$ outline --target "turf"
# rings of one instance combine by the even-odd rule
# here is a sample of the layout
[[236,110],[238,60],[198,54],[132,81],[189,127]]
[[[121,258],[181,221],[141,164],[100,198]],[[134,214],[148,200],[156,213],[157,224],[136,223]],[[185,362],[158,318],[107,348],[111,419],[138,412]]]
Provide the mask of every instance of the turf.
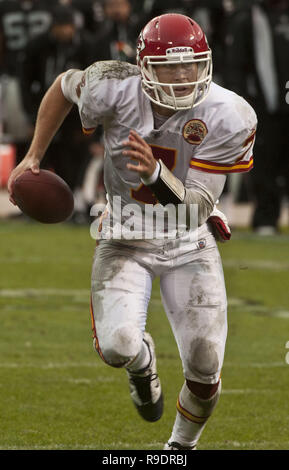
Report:
[[[89,302],[90,270],[95,241],[91,239],[88,227],[76,227],[68,225],[44,226],[40,224],[2,221],[0,227],[0,316],[1,320],[0,347],[0,449],[161,449],[169,436],[174,421],[176,398],[183,381],[179,356],[160,301],[158,280],[154,284],[152,298],[149,309],[148,328],[155,340],[158,359],[158,368],[165,396],[165,409],[163,418],[155,424],[146,423],[138,417],[130,400],[126,376],[123,370],[113,369],[103,364],[92,348]],[[249,233],[234,231],[231,242],[221,246],[229,303],[229,332],[222,376],[223,392],[220,401],[199,442],[198,449],[289,449],[289,404],[288,398],[289,348],[289,305],[288,294],[289,238],[287,234],[269,238],[258,238]]]

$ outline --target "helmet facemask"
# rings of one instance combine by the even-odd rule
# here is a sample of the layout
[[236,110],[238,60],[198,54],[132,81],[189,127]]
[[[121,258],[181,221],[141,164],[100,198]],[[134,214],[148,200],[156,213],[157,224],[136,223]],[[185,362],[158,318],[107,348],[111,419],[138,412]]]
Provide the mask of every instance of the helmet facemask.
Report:
[[[197,106],[206,98],[212,78],[212,65],[211,50],[209,49],[205,52],[195,53],[191,47],[180,47],[178,48],[167,49],[165,56],[144,56],[142,61],[139,62],[142,76],[142,87],[144,92],[153,103],[163,107],[175,110],[183,110],[190,109]],[[189,64],[197,64],[197,76],[195,81],[180,83],[174,83],[160,82],[155,69],[156,65],[180,65],[189,66]],[[176,96],[175,89],[184,87],[193,87],[192,92],[184,96]],[[165,86],[168,91],[168,94],[164,89]]]

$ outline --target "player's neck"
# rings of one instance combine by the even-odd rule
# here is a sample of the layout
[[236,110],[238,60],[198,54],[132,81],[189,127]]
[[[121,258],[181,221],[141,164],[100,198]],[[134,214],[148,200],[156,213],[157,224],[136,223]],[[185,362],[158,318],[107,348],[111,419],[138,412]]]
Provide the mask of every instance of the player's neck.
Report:
[[171,109],[160,106],[154,103],[151,103],[152,108],[153,112],[154,112],[162,116],[167,116],[168,118],[174,114],[175,114],[176,111]]

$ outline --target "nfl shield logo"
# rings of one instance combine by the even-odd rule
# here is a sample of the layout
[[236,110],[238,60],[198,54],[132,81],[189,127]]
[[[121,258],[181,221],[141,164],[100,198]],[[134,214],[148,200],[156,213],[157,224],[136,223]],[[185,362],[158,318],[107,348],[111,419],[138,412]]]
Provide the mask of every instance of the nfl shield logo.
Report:
[[198,248],[201,249],[205,248],[206,244],[206,241],[204,240],[200,240],[198,243]]

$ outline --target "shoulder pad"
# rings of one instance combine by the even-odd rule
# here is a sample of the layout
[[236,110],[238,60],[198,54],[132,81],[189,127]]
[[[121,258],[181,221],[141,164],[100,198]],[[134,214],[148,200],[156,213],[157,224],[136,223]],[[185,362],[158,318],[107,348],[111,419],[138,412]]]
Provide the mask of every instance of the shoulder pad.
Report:
[[90,78],[95,78],[99,80],[108,79],[115,79],[122,80],[127,78],[131,76],[136,76],[140,74],[138,67],[129,63],[120,61],[112,60],[114,61],[101,61],[93,63],[88,69],[88,73]]

